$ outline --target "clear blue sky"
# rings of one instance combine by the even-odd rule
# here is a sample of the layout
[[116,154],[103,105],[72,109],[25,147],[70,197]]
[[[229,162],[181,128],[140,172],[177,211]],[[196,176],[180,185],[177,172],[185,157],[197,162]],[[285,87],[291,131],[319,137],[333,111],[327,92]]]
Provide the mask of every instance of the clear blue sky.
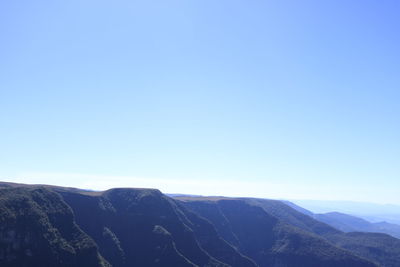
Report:
[[100,189],[115,186],[153,186],[167,192],[252,196],[282,198],[337,199],[400,203],[400,47],[400,2],[363,0],[307,1],[210,0],[194,1],[89,1],[81,0],[59,1],[0,1],[0,180],[33,183],[48,183]]

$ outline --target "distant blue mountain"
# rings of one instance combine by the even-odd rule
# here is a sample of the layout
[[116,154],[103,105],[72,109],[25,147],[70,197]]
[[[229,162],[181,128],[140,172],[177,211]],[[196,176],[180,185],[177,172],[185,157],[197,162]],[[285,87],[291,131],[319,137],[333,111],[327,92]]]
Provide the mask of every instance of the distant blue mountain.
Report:
[[[339,212],[315,213],[312,212],[289,201],[285,201],[285,203],[300,212],[307,215],[312,217],[333,227],[344,232],[364,232],[383,233],[388,234],[396,238],[400,238],[400,225],[384,221],[384,220],[376,222],[371,222],[367,220],[360,217]],[[369,203],[362,203],[365,208]],[[347,202],[341,202],[342,205]],[[377,204],[373,204],[371,206],[373,207]],[[392,208],[397,206],[392,205],[391,204]],[[393,208],[393,213],[395,210]]]
[[380,204],[363,202],[343,201],[331,201],[309,200],[289,200],[293,203],[314,213],[322,213],[337,212],[341,213],[348,214],[359,217],[371,222],[380,222],[385,221],[389,223],[398,224],[400,225],[400,205],[386,204]]

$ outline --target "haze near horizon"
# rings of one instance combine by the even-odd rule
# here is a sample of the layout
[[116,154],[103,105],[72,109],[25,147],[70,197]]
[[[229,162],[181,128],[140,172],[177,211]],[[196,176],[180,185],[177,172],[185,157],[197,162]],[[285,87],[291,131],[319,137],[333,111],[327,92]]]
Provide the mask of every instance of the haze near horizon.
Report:
[[168,193],[177,193],[295,199],[346,200],[400,204],[400,162],[399,49],[400,3],[396,1],[155,1],[72,1],[67,2],[37,1],[8,1],[0,3],[0,119],[0,181],[50,184],[95,189],[105,189],[113,187],[154,187]]

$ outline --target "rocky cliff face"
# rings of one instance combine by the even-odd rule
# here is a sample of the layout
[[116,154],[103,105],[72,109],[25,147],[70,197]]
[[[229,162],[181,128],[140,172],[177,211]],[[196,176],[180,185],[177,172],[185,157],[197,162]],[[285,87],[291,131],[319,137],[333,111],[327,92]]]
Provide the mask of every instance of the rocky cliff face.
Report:
[[[344,239],[341,232],[300,213],[294,213],[291,208],[280,202],[265,202],[247,199],[171,198],[154,189],[113,189],[102,192],[93,192],[76,189],[46,186],[33,186],[4,184],[0,184],[0,266],[110,266],[119,267],[136,266],[229,267],[254,267],[258,266],[287,267],[317,266],[332,267],[372,267],[378,265],[363,258],[369,256],[365,246],[361,248],[359,243],[352,234],[347,234]],[[397,249],[384,248],[386,253],[375,261],[384,266],[396,266],[400,261],[395,256]],[[376,246],[380,249],[389,244],[379,244],[379,238],[373,240],[368,237],[371,247]],[[374,254],[374,248],[369,251]]]
[[252,205],[260,207],[270,214],[291,225],[293,225],[306,231],[318,235],[336,246],[349,251],[356,255],[377,263],[381,266],[390,267],[395,267],[400,266],[400,240],[386,234],[376,233],[367,233],[361,232],[345,233],[311,217],[313,214],[307,211],[304,215],[304,209],[296,210],[293,208],[280,201],[261,199],[253,199],[241,199]]
[[360,258],[347,251],[338,248],[328,242],[322,238],[295,227],[284,222],[257,206],[253,205],[245,200],[237,199],[218,199],[216,200],[186,200],[185,204],[191,209],[202,216],[209,219],[215,226],[219,234],[224,238],[237,246],[240,251],[244,254],[255,260],[259,266],[336,266],[346,266],[350,267],[359,266],[375,266],[374,264]]
[[159,190],[144,189],[113,189],[96,196],[91,196],[68,192],[59,192],[74,211],[77,222],[85,232],[92,236],[98,245],[103,256],[112,264],[116,266],[226,266],[230,264],[234,266],[256,266],[253,262],[242,255],[226,242],[218,237],[213,227],[210,223],[194,214],[190,213],[184,208],[177,205],[176,201],[163,195]]
[[98,252],[95,242],[75,224],[72,211],[65,203],[58,194],[45,189],[13,188],[0,190],[0,266],[108,266],[108,263],[102,259]]

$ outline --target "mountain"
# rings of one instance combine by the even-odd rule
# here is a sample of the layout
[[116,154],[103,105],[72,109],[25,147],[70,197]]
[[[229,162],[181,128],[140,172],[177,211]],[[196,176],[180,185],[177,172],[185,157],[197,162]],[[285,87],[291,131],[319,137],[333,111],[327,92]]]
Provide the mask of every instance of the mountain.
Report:
[[25,188],[9,188],[0,190],[0,266],[100,266],[110,266],[100,255],[95,242],[85,233],[78,227],[74,220],[72,210],[62,199],[59,194],[42,188],[37,189]]
[[155,189],[117,188],[101,192],[43,185],[26,185],[6,183],[0,183],[0,266],[105,266],[124,267],[128,266],[227,267],[267,267],[306,267],[320,266],[329,267],[344,266],[365,267],[382,266],[386,267],[399,266],[400,261],[399,256],[400,240],[384,235],[357,233],[345,233],[295,210],[281,201],[237,198],[209,198],[177,195],[172,198]]
[[400,225],[386,222],[382,221],[373,223],[361,218],[354,216],[342,213],[336,212],[332,212],[320,214],[315,214],[310,211],[303,208],[293,203],[288,201],[283,202],[294,209],[319,221],[327,224],[331,226],[344,232],[361,232],[382,233],[390,235],[397,238],[400,238]]
[[74,212],[77,222],[85,232],[92,236],[98,245],[101,253],[113,266],[241,266],[255,267],[253,261],[239,253],[236,249],[218,236],[213,226],[207,221],[179,206],[177,202],[157,190],[147,189],[113,189],[96,194],[89,194],[57,190]]
[[384,221],[395,224],[400,224],[400,205],[386,204],[381,204],[361,202],[345,201],[331,201],[309,200],[293,200],[292,202],[314,213],[319,214],[333,212],[338,212],[355,216],[361,218],[365,219],[371,222],[380,222]]
[[318,220],[325,223],[330,225],[344,232],[365,232],[384,233],[394,236],[392,237],[400,238],[400,225],[383,222],[372,223],[364,219],[349,215],[337,212],[329,212],[331,213],[319,214],[314,214],[313,217]]
[[[114,189],[102,192],[94,192],[68,188],[45,186],[29,186],[13,184],[1,184],[0,197],[7,204],[1,205],[3,218],[9,218],[10,229],[1,224],[4,233],[0,239],[0,266],[63,266],[58,263],[62,262],[66,266],[99,266],[93,263],[80,262],[87,246],[98,257],[99,265],[122,266],[213,266],[217,267],[236,266],[253,267],[257,266],[254,261],[238,252],[234,247],[218,236],[213,226],[206,220],[189,211],[174,200],[164,195],[160,191],[153,189]],[[49,209],[52,205],[57,205],[57,211],[69,214],[68,220],[73,227],[63,229],[65,219],[59,219],[45,229],[39,231],[35,228],[30,232],[46,236],[46,231],[60,233],[61,237],[56,236],[44,245],[39,247],[42,241],[33,239],[23,247],[14,245],[17,241],[23,243],[26,230],[34,225],[41,225],[44,220],[40,217],[32,215],[32,222],[25,219],[26,215],[36,210]],[[54,197],[47,202],[34,203],[22,209],[16,200],[22,195],[28,195],[35,191],[35,196],[42,198],[49,195]],[[53,254],[60,258],[53,261],[43,261],[47,258],[51,258]],[[77,233],[84,235],[89,240],[79,243],[82,238]],[[71,251],[70,255],[63,251],[58,252],[65,247],[66,252]],[[64,239],[71,243],[70,248]],[[32,253],[28,251],[37,247]],[[15,240],[17,236],[22,241]],[[24,254],[24,258],[17,256]],[[54,217],[52,212],[50,219]],[[6,235],[11,232],[11,236]],[[71,240],[71,236],[76,238]]]
[[312,233],[319,235],[333,244],[344,249],[349,250],[358,256],[366,258],[383,266],[390,267],[395,267],[400,266],[400,240],[386,234],[376,233],[369,233],[355,232],[345,233],[325,223],[319,221],[308,215],[309,211],[305,214],[301,212],[302,208],[293,208],[294,203],[290,206],[281,201],[262,199],[246,199],[253,204],[261,207],[268,212],[273,215],[290,224]]
[[241,252],[255,260],[259,266],[347,266],[375,266],[375,265],[354,255],[348,251],[336,247],[324,239],[301,229],[288,224],[248,201],[243,199],[213,198],[191,198],[185,197],[180,199],[185,203],[185,205],[214,224],[219,234],[226,240],[238,248]]

